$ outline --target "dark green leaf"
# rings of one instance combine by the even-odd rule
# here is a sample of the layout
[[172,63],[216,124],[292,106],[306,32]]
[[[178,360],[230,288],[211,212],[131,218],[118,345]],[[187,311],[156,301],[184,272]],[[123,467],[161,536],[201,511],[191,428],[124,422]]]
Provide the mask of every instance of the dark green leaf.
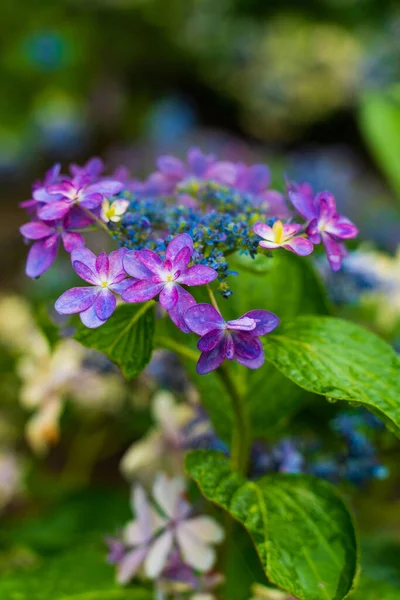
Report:
[[99,539],[99,544],[83,543],[74,548],[46,559],[39,566],[23,570],[19,569],[0,577],[0,600],[152,600],[153,596],[149,591],[141,588],[122,589],[115,584],[115,568],[107,564],[105,559],[106,549]]
[[333,486],[321,480],[307,476],[277,474],[265,477],[255,482],[250,482],[231,471],[227,459],[219,453],[208,451],[190,452],[186,459],[186,469],[198,484],[205,497],[219,505],[245,526],[252,537],[268,579],[274,584],[303,600],[341,600],[349,593],[357,570],[357,544],[350,514]]
[[370,332],[353,323],[329,317],[300,316],[291,322],[282,324],[279,329],[264,338],[264,344],[266,359],[274,364],[282,373],[304,389],[336,399],[361,403],[384,418],[386,423],[399,435],[400,429],[400,359],[388,344]]
[[127,379],[132,379],[138,375],[149,362],[152,354],[155,323],[154,301],[138,304],[125,304],[118,306],[110,319],[103,325],[96,329],[90,329],[80,324],[74,337],[85,346],[104,353],[119,366]]

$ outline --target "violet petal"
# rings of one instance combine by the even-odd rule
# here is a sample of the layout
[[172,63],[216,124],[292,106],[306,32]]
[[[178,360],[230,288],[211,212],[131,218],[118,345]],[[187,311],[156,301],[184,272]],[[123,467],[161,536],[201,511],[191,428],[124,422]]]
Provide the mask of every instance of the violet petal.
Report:
[[213,329],[200,338],[197,344],[197,348],[202,351],[210,351],[214,349],[220,341],[224,334],[223,330],[219,329]]
[[34,221],[25,224],[20,227],[20,233],[25,237],[29,239],[36,240],[42,239],[51,235],[55,232],[54,228],[46,224],[39,221]]
[[97,273],[90,268],[86,264],[79,261],[72,261],[72,265],[74,269],[81,279],[96,286],[101,285],[101,281]]
[[93,305],[99,292],[98,288],[90,287],[77,287],[66,291],[59,297],[55,304],[55,309],[61,314],[73,314],[84,311]]
[[300,256],[307,256],[313,252],[313,245],[310,240],[299,236],[300,237],[295,237],[289,240],[283,244],[284,248]]
[[187,268],[179,277],[177,281],[180,283],[191,286],[196,286],[205,284],[209,283],[217,278],[218,274],[214,269],[205,265],[194,265],[194,266]]
[[242,318],[245,317],[256,320],[256,327],[251,332],[251,336],[259,336],[264,335],[269,333],[273,330],[279,325],[280,321],[278,317],[273,313],[265,310],[259,309],[254,309],[244,314]]
[[185,315],[185,320],[189,330],[194,332],[202,336],[214,329],[223,329],[225,326],[225,322],[223,318],[215,308],[209,304],[202,303],[190,308],[189,308]]
[[168,314],[171,319],[179,329],[186,333],[190,333],[190,330],[185,320],[185,315],[188,309],[196,304],[196,302],[192,295],[184,289],[179,285],[176,285],[175,287],[178,293],[178,300],[173,308],[168,310]]
[[27,259],[26,268],[26,273],[28,277],[35,278],[43,274],[53,263],[57,254],[59,246],[59,236],[55,235],[45,239],[34,242],[30,248]]
[[139,251],[135,250],[127,252],[123,257],[123,265],[126,272],[127,273],[136,279],[142,280],[143,279],[151,278],[152,273],[142,262],[139,258]]
[[172,282],[166,284],[161,291],[159,299],[161,306],[166,310],[170,310],[175,306],[178,301],[178,293],[176,284]]
[[46,204],[38,209],[38,215],[40,219],[47,220],[55,220],[64,217],[69,211],[71,207],[70,203],[63,200],[59,200],[54,202]]
[[182,233],[175,237],[168,245],[166,251],[166,260],[170,260],[173,264],[179,252],[185,247],[189,247],[192,256],[193,250],[193,241],[190,235],[186,234],[187,233]]
[[147,301],[153,298],[160,293],[164,286],[164,283],[155,283],[150,279],[146,279],[138,281],[134,283],[123,293],[122,298],[125,302],[142,302]]
[[100,291],[95,302],[95,310],[98,318],[104,321],[110,317],[114,311],[116,306],[116,299],[112,292],[106,288]]

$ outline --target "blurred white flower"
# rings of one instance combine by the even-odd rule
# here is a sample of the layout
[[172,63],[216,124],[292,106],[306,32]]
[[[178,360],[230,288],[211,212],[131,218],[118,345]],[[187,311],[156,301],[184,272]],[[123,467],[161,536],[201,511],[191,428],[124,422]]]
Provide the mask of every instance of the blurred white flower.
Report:
[[108,199],[104,199],[102,203],[101,210],[101,216],[102,220],[106,223],[110,221],[115,223],[119,222],[129,206],[129,201],[124,199],[115,200],[111,203]]
[[85,353],[84,348],[73,340],[67,339],[59,342],[52,352],[49,346],[44,353],[32,353],[23,357],[18,363],[18,372],[23,382],[20,398],[22,403],[25,407],[33,409],[48,402],[61,399],[69,389],[70,381],[80,369]]
[[196,414],[195,408],[187,404],[177,402],[171,393],[163,391],[155,394],[152,405],[152,412],[155,425],[144,437],[130,447],[123,456],[120,467],[123,474],[128,480],[138,479],[145,483],[153,480],[156,473],[161,470],[173,475],[183,474],[183,461],[184,451],[187,446],[187,435],[184,430],[185,426],[192,421]]
[[[123,531],[122,545],[116,540],[109,540],[109,562],[117,564],[117,579],[119,583],[126,584],[141,570],[147,578],[155,580],[163,585],[171,578],[174,585],[184,586],[185,590],[202,591],[211,589],[221,582],[220,575],[208,573],[215,563],[216,553],[213,545],[221,542],[224,538],[223,528],[209,516],[190,517],[193,507],[184,499],[185,483],[181,477],[170,479],[164,474],[158,474],[152,492],[152,502],[149,501],[143,488],[138,485],[133,488],[132,497],[132,508],[135,514],[135,520],[129,523]],[[193,573],[193,569],[203,574],[201,578]]]
[[213,519],[207,516],[201,516],[189,518],[193,508],[183,498],[185,487],[184,479],[177,477],[170,480],[164,473],[157,476],[153,490],[153,498],[164,515],[164,531],[155,541],[149,554],[146,571],[147,576],[151,578],[157,578],[165,567],[171,552],[176,547],[179,551],[184,563],[201,572],[209,571],[215,563],[216,553],[213,545],[222,542],[224,538],[224,532],[221,526]]
[[0,451],[0,510],[4,508],[14,497],[21,493],[23,489],[23,485],[22,481],[23,473],[22,467],[16,455],[10,450]]
[[146,572],[153,536],[162,524],[159,517],[150,504],[142,487],[138,485],[133,489],[131,501],[133,511],[135,515],[135,519],[127,525],[123,533],[123,542],[128,550],[123,556],[122,560],[118,563],[117,576],[118,583],[125,584],[129,582],[136,574],[145,561],[145,570]]

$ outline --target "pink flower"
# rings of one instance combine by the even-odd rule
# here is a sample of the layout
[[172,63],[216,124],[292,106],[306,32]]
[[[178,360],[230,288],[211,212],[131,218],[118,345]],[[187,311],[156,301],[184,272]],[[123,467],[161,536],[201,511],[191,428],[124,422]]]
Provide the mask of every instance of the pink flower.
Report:
[[55,183],[46,188],[45,192],[42,190],[36,190],[33,194],[34,199],[44,204],[38,208],[38,215],[40,219],[47,220],[51,220],[61,218],[67,214],[73,206],[81,206],[90,210],[97,208],[102,202],[105,197],[117,195],[123,188],[123,183],[113,180],[102,180],[91,184],[92,175],[85,173],[74,176],[73,179],[64,179],[59,183]]
[[311,186],[307,184],[289,184],[288,193],[290,200],[299,213],[308,221],[306,232],[310,240],[314,244],[323,243],[331,267],[333,271],[339,270],[342,264],[343,258],[346,256],[347,252],[342,240],[354,238],[358,235],[358,230],[354,224],[344,216],[337,212],[335,199],[332,194],[326,191],[318,194],[314,196]]
[[259,222],[255,223],[254,228],[254,232],[264,239],[258,243],[261,247],[272,250],[272,249],[283,248],[297,254],[302,256],[309,255],[313,250],[313,245],[309,240],[301,236],[296,235],[301,231],[302,227],[300,224],[283,224],[278,220],[274,222],[272,227],[266,224]]
[[194,250],[192,238],[187,234],[180,234],[171,241],[166,250],[164,262],[155,252],[149,250],[129,251],[124,257],[124,266],[127,273],[137,279],[124,293],[122,297],[125,302],[142,302],[150,300],[159,294],[159,300],[162,307],[166,309],[173,322],[184,332],[189,332],[183,316],[187,309],[195,304],[195,299],[180,285],[196,286],[206,284],[217,278],[217,271],[205,265],[196,265],[188,267]]
[[226,322],[221,315],[214,307],[208,304],[197,304],[186,311],[185,318],[188,328],[202,337],[197,344],[198,349],[202,351],[200,358],[197,364],[197,373],[206,374],[218,368],[226,358],[230,360],[235,360],[251,369],[259,368],[264,362],[264,353],[262,345],[258,337],[269,333],[279,325],[279,318],[273,313],[263,310],[253,310],[246,313],[236,320]]
[[126,279],[126,273],[123,267],[123,256],[126,250],[122,249],[113,252],[108,256],[103,252],[97,257],[87,248],[74,249],[71,255],[72,264],[74,269],[81,278],[92,285],[88,287],[75,287],[62,294],[55,304],[56,310],[61,314],[73,314],[80,313],[81,320],[88,328],[95,328],[104,324],[114,311],[116,304],[116,299],[114,293],[122,294],[131,283],[131,279]]

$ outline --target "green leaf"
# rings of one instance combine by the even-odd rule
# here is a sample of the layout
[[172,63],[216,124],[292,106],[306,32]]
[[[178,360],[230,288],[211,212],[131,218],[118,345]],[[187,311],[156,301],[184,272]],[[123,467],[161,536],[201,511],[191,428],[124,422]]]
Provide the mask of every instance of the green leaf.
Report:
[[262,308],[275,313],[281,318],[292,318],[301,314],[328,314],[327,300],[322,285],[309,257],[300,257],[284,250],[279,250],[273,254],[272,258],[262,255],[258,255],[253,259],[247,256],[234,255],[229,266],[240,274],[236,277],[230,277],[228,281],[234,294],[225,302],[221,302],[221,309],[225,315],[225,308],[229,311],[229,317],[236,317],[254,308]]
[[274,332],[263,339],[266,358],[287,377],[306,390],[335,399],[357,402],[364,405],[384,419],[388,426],[399,435],[400,429],[400,359],[389,345],[372,333],[353,323],[329,317],[300,316],[291,322],[283,324]]
[[74,338],[85,346],[104,353],[121,368],[122,372],[127,379],[132,379],[138,375],[149,362],[152,354],[155,324],[154,301],[140,304],[124,304],[117,307],[114,313],[108,321],[100,327],[95,329],[90,329],[80,324],[75,334]]
[[400,589],[388,583],[380,581],[376,581],[367,577],[362,576],[360,581],[355,590],[350,594],[349,600],[399,600],[400,596]]
[[398,164],[398,157],[400,154],[400,85],[398,85],[385,93],[378,91],[370,91],[363,96],[360,108],[359,118],[361,130],[382,171],[385,173],[397,194],[400,195],[400,172]]
[[270,582],[303,600],[341,600],[350,592],[357,570],[357,542],[350,514],[333,486],[324,481],[308,476],[276,474],[251,482],[231,471],[227,459],[221,454],[210,451],[195,451],[188,454],[185,468],[198,484],[204,496],[226,510],[245,527],[252,537],[266,574]]
[[100,540],[98,544],[90,543],[83,543],[74,548],[46,559],[39,566],[28,569],[18,569],[0,577],[0,600],[152,600],[153,596],[149,591],[143,588],[134,588],[122,589],[115,584],[115,568],[107,564],[105,559],[106,549]]

